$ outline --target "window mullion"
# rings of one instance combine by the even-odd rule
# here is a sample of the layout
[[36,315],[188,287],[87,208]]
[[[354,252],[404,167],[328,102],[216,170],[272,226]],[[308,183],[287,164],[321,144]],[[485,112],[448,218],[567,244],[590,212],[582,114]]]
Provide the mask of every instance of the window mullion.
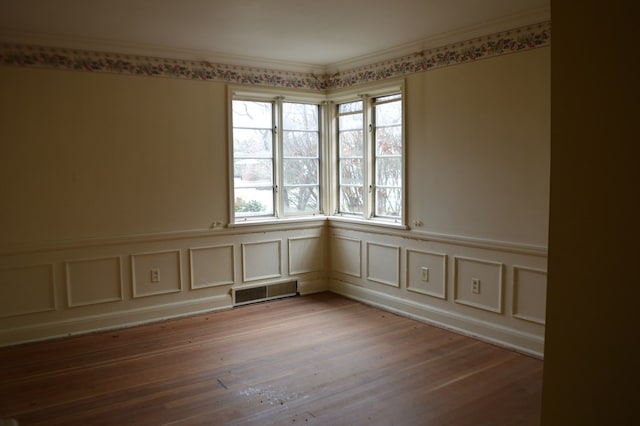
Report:
[[282,194],[284,193],[283,170],[283,162],[282,158],[283,148],[283,128],[282,109],[283,97],[277,97],[274,103],[274,158],[274,216],[277,218],[281,218],[284,211],[284,204]]
[[364,95],[363,98],[364,127],[364,156],[363,160],[364,166],[364,208],[363,217],[371,219],[374,215],[375,189],[374,185],[375,161],[374,151],[375,119],[371,103],[371,97]]

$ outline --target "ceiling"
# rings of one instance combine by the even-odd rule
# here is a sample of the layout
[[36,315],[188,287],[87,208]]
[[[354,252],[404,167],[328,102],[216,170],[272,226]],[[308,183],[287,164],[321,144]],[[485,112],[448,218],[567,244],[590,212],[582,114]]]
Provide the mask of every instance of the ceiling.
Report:
[[15,43],[118,52],[122,53],[208,61],[237,65],[270,65],[282,69],[331,70],[398,57],[402,55],[550,19],[549,0],[204,0],[0,0],[0,41]]

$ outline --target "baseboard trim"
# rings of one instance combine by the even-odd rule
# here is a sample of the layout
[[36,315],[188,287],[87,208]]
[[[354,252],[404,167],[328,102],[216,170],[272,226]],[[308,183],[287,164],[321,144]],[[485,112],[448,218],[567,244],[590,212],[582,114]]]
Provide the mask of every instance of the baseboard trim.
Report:
[[232,308],[230,295],[221,295],[194,300],[184,301],[161,305],[75,318],[49,322],[45,324],[28,325],[0,331],[0,347],[12,346],[22,344],[111,330],[121,329],[144,324],[228,309]]
[[330,291],[348,298],[394,313],[478,339],[519,352],[542,359],[544,352],[544,338],[502,326],[429,306],[386,294],[338,280],[330,280]]
[[328,280],[324,279],[316,279],[308,280],[298,279],[298,290],[301,295],[307,295],[324,292],[329,290],[329,285]]

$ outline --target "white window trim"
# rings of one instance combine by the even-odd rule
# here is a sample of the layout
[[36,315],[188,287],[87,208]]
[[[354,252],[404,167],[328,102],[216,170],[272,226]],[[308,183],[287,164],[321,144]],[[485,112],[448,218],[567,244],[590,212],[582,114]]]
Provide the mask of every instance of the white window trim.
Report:
[[[406,107],[404,78],[398,80],[360,85],[355,88],[331,90],[326,93],[310,93],[292,89],[249,87],[242,85],[228,85],[227,90],[227,118],[228,140],[227,144],[229,173],[229,227],[309,221],[324,219],[387,227],[398,229],[408,229],[406,222],[407,211],[406,182]],[[233,150],[233,129],[231,104],[234,99],[261,101],[273,101],[279,98],[291,102],[311,103],[321,105],[320,112],[320,213],[298,215],[284,215],[264,216],[236,218],[234,208]],[[337,122],[336,104],[360,99],[364,97],[377,97],[394,93],[402,93],[402,137],[403,141],[402,166],[402,216],[398,219],[393,219],[381,217],[347,216],[338,213],[338,199],[337,195],[338,181],[338,159],[336,134]]]
[[[330,100],[334,107],[331,111],[331,120],[332,124],[330,145],[332,149],[331,156],[331,180],[330,185],[331,191],[330,218],[342,221],[380,225],[388,227],[408,229],[406,225],[407,206],[406,187],[406,140],[405,136],[406,130],[406,113],[405,84],[403,79],[395,82],[374,83],[350,89],[340,90],[329,95]],[[335,136],[337,132],[337,113],[335,105],[352,101],[364,100],[368,101],[372,98],[393,94],[400,93],[402,105],[402,214],[398,219],[378,217],[372,214],[359,216],[339,212],[339,195],[336,190],[339,186],[338,177],[338,164],[339,156],[337,151],[338,145]],[[370,172],[370,163],[374,157],[370,151],[368,155],[366,172],[369,183],[374,179]],[[371,205],[371,198],[366,194],[365,199],[367,213],[372,213],[374,206]],[[371,117],[365,104],[365,129],[371,124]],[[373,146],[368,146],[369,150],[373,150]]]
[[[323,94],[307,93],[289,90],[269,88],[248,88],[244,86],[229,85],[227,89],[227,102],[228,108],[227,121],[228,136],[229,192],[229,226],[267,223],[281,221],[307,220],[313,218],[323,217],[327,202],[327,189],[323,180],[327,171],[324,162],[328,157],[323,142],[326,121],[325,112],[326,96]],[[234,170],[232,101],[237,99],[260,102],[274,102],[278,103],[287,102],[315,104],[320,105],[319,112],[319,135],[320,145],[319,149],[320,167],[319,173],[320,201],[320,212],[305,214],[285,214],[281,196],[274,197],[274,215],[236,218],[234,209],[235,201]],[[279,185],[280,178],[281,152],[282,148],[279,144],[279,138],[276,138],[276,145],[274,145],[274,156],[277,167],[274,168],[274,182]],[[278,133],[281,133],[281,123],[277,123]]]

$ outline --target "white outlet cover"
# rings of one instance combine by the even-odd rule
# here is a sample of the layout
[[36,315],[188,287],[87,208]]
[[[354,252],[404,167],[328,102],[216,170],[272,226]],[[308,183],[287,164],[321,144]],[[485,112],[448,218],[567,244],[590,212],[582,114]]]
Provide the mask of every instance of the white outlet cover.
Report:
[[428,282],[429,280],[429,269],[426,267],[421,267],[421,280],[425,282]]

